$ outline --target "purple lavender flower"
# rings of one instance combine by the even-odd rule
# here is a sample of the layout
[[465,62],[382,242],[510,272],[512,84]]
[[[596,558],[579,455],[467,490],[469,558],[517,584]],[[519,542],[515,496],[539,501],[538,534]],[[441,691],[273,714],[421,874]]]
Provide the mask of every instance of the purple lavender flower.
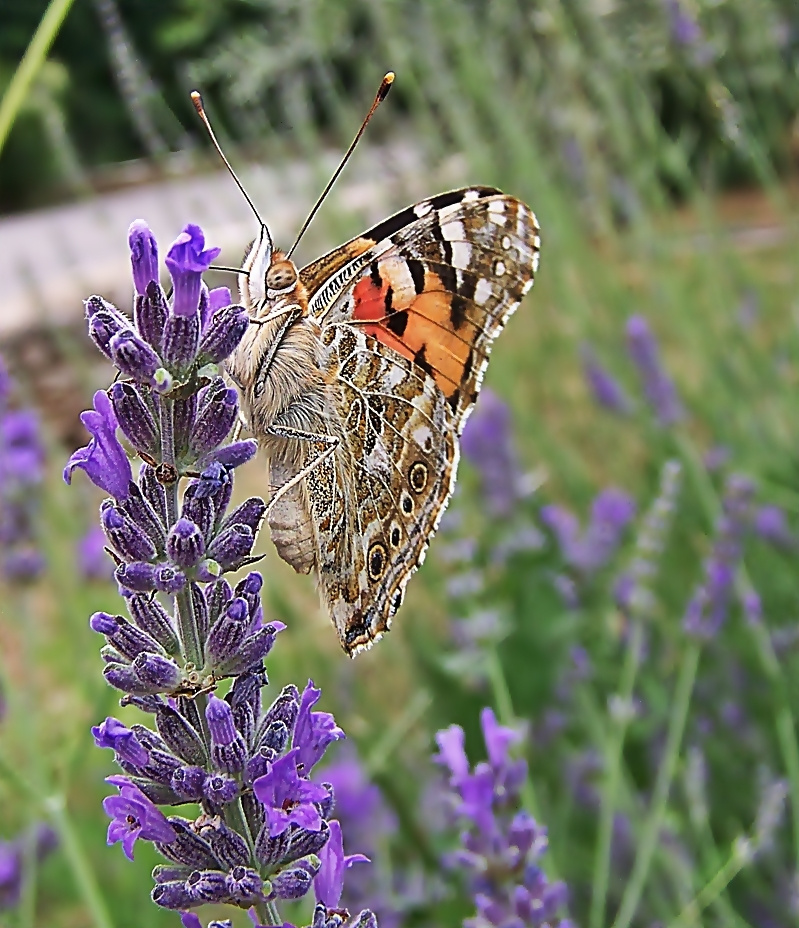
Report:
[[299,748],[294,748],[288,753],[269,764],[267,772],[253,782],[253,791],[263,806],[269,830],[270,837],[276,837],[293,825],[312,831],[318,831],[322,826],[322,819],[318,805],[326,800],[328,795],[324,787],[315,784],[298,773]]
[[94,396],[94,411],[87,411],[81,414],[81,421],[92,436],[89,444],[73,453],[64,469],[64,481],[70,485],[73,471],[77,468],[82,469],[93,483],[110,494],[118,501],[123,501],[128,498],[132,472],[130,463],[126,453],[116,436],[118,424],[115,412],[108,396],[104,391],[97,391]]
[[58,840],[54,831],[46,824],[36,824],[29,833],[24,833],[9,841],[0,841],[0,912],[14,907],[19,903],[25,878],[25,869],[29,847],[32,841],[34,855],[37,861],[41,861],[58,846]]
[[523,479],[518,466],[512,435],[510,409],[491,389],[486,388],[482,392],[464,430],[462,437],[462,448],[464,455],[477,469],[480,475],[483,495],[490,513],[494,515],[506,515],[510,513],[519,499],[524,496]]
[[318,902],[322,903],[328,908],[337,908],[343,891],[345,871],[355,863],[369,863],[370,859],[362,854],[344,855],[342,832],[339,821],[333,820],[329,822],[330,832],[330,837],[327,843],[320,852],[321,867],[314,880],[314,891]]
[[119,795],[105,798],[103,807],[112,820],[108,827],[107,842],[109,846],[118,842],[122,842],[124,853],[132,861],[134,857],[134,848],[136,840],[143,839],[168,844],[175,840],[175,832],[164,816],[146,795],[125,777],[113,776],[105,779],[119,788]]
[[755,533],[761,538],[779,548],[789,549],[795,547],[796,539],[788,524],[784,510],[775,505],[765,505],[758,508],[754,513],[753,526]]
[[641,316],[634,315],[627,320],[627,337],[629,353],[638,370],[647,400],[661,425],[670,426],[683,418],[683,411],[674,384],[662,365],[657,344],[646,320]]
[[106,543],[105,533],[98,526],[92,526],[78,542],[77,549],[77,563],[80,574],[85,580],[111,580],[113,576],[113,568],[112,563],[105,549]]
[[44,560],[37,543],[38,525],[38,493],[34,490],[43,478],[44,452],[39,433],[39,423],[34,413],[28,410],[8,410],[7,403],[13,385],[0,358],[0,568],[6,579],[16,582],[24,582],[34,580],[44,568]]
[[702,35],[700,28],[696,20],[689,16],[680,0],[664,0],[664,4],[669,17],[672,40],[679,46],[688,47],[698,43]]
[[566,904],[566,888],[564,883],[550,884],[538,863],[547,846],[546,831],[525,811],[519,809],[521,787],[527,774],[526,761],[511,759],[509,748],[519,738],[516,733],[498,724],[491,709],[483,709],[481,723],[489,760],[471,767],[464,750],[463,730],[457,725],[439,732],[436,737],[440,752],[434,759],[448,769],[451,802],[456,820],[460,823],[462,847],[448,858],[449,867],[467,870],[476,911],[475,916],[464,923],[476,928],[485,926],[528,925],[537,928],[556,924],[565,928],[569,921],[558,919],[558,913]]
[[541,520],[554,534],[564,561],[584,578],[592,576],[609,562],[620,544],[624,530],[635,515],[635,504],[627,494],[615,488],[608,488],[601,491],[593,501],[590,519],[584,531],[580,531],[579,522],[573,514],[557,505],[545,505],[540,512]]
[[711,552],[704,564],[704,578],[695,590],[686,608],[682,624],[688,634],[704,639],[710,639],[716,635],[726,620],[733,597],[735,576],[742,556],[742,547],[751,519],[751,505],[755,487],[748,478],[733,474],[727,479],[722,500],[722,512],[716,528],[716,534]]
[[[251,908],[259,921],[273,918],[277,901],[307,894],[318,875],[325,899],[339,898],[344,869],[358,857],[344,858],[338,823],[328,822],[334,804],[329,787],[311,782],[310,773],[331,743],[345,736],[329,713],[312,710],[322,693],[309,682],[303,694],[289,685],[265,712],[260,697],[267,681],[264,663],[284,623],[266,621],[260,598],[263,579],[253,571],[233,587],[225,575],[248,562],[266,505],[254,496],[230,511],[234,469],[254,455],[255,441],[224,442],[238,414],[238,397],[213,370],[236,346],[250,321],[224,288],[209,292],[200,277],[219,250],[207,248],[200,228],[188,225],[166,258],[175,286],[169,302],[158,282],[157,245],[147,225],[137,221],[129,232],[135,288],[133,329],[118,310],[97,296],[86,302],[90,333],[101,351],[137,382],[125,381],[95,396],[95,409],[82,416],[93,439],[71,457],[64,474],[68,482],[76,466],[112,496],[100,505],[100,519],[128,616],[95,612],[89,626],[106,640],[102,652],[106,681],[124,693],[123,705],[138,705],[154,718],[154,728],[108,718],[92,730],[97,746],[111,749],[125,775],[108,778],[120,791],[103,802],[111,821],[107,838],[132,858],[137,839],[151,841],[167,863],[154,870],[153,902],[183,913],[183,925],[195,928],[201,923],[189,910],[208,902]],[[144,460],[136,479],[116,432],[117,425]],[[314,914],[314,928],[339,928],[342,917],[320,904]],[[193,820],[161,810],[198,802],[201,813]],[[373,916],[366,909],[352,927],[377,928]]]
[[628,414],[632,408],[631,401],[618,381],[602,366],[593,350],[585,344],[581,350],[581,356],[584,375],[597,404],[613,412],[623,415]]
[[218,248],[205,249],[205,237],[199,226],[189,223],[184,229],[170,248],[165,261],[172,277],[174,290],[174,304],[173,311],[176,316],[190,317],[197,312],[203,275],[222,250]]

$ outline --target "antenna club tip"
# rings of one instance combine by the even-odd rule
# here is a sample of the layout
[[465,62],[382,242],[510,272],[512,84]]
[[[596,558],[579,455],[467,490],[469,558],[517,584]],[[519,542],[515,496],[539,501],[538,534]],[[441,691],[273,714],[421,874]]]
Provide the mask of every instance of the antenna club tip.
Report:
[[395,79],[395,72],[389,71],[384,75],[378,93],[378,99],[382,101],[387,95]]
[[194,106],[198,113],[202,114],[203,109],[204,109],[202,97],[199,91],[194,90],[190,93],[190,97]]

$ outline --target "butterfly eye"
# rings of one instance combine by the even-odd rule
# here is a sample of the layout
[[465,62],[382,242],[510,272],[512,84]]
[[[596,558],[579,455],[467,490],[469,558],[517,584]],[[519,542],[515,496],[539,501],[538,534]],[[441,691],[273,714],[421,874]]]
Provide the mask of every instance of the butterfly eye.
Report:
[[297,281],[297,272],[296,268],[292,262],[285,260],[273,263],[269,268],[266,274],[265,281],[267,289],[277,291],[281,291],[286,290],[294,286]]

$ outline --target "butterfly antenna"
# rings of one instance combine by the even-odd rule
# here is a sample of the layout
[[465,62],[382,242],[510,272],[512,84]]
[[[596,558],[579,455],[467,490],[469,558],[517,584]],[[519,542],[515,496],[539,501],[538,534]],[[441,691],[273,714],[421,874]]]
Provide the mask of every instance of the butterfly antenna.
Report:
[[386,97],[395,79],[394,71],[390,71],[385,74],[372,104],[353,140],[335,171],[304,222],[297,236],[286,257],[290,259],[299,242],[337,179],[343,170],[376,110],[380,104]]
[[268,230],[256,207],[224,153],[216,137],[206,113],[204,107],[201,95],[198,91],[192,91],[190,95],[194,106],[208,133],[211,141],[231,176],[263,229],[267,231],[268,236]]

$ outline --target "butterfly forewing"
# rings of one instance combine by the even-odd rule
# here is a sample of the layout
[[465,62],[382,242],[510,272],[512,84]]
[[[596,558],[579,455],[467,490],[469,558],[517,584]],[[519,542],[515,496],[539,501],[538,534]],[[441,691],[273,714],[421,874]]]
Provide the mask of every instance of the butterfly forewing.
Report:
[[322,594],[348,654],[367,647],[385,631],[402,600],[407,581],[421,561],[453,490],[459,451],[457,437],[478,394],[492,342],[531,285],[538,260],[538,227],[532,212],[519,201],[490,188],[471,188],[440,195],[404,210],[304,269],[300,278],[309,291],[309,315],[319,323],[329,389],[329,426],[341,442],[326,467],[307,477],[309,503],[316,526],[317,568]]

